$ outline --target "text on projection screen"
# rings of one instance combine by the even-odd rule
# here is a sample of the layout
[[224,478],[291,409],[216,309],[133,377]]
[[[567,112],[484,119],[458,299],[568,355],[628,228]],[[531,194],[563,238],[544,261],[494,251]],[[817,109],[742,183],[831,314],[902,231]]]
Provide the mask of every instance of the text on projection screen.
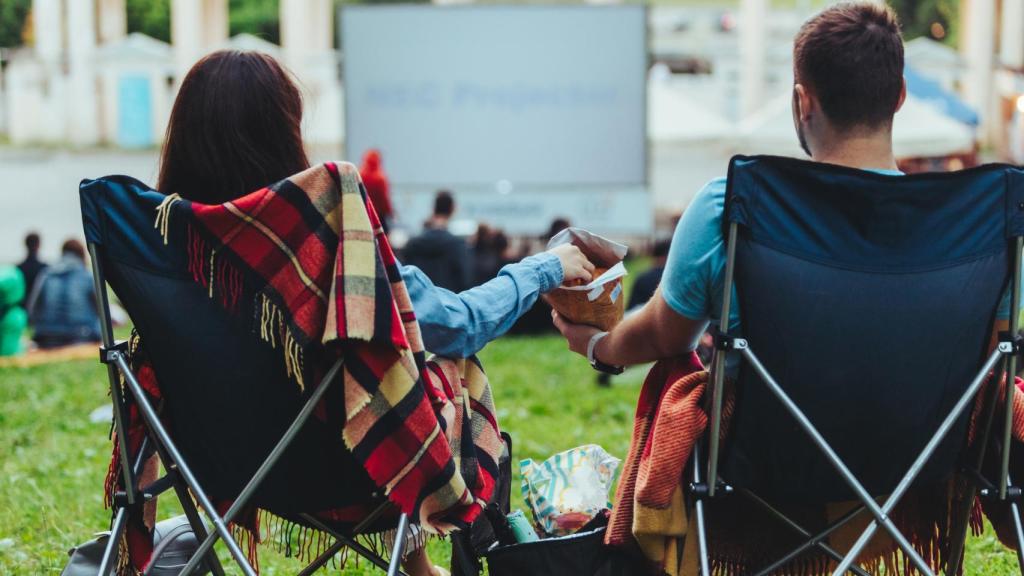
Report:
[[643,184],[646,172],[645,119],[646,42],[644,9],[636,6],[466,7],[395,6],[391,7],[348,7],[342,12],[347,156],[358,160],[368,148],[381,149],[393,184],[485,184],[505,180],[521,185],[566,186]]

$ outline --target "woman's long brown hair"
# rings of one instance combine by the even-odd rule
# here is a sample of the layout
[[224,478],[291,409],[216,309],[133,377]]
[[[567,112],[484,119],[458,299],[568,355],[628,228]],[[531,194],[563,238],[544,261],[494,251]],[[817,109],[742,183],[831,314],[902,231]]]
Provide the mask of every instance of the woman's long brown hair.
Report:
[[285,178],[309,167],[301,136],[302,100],[299,90],[283,67],[273,57],[257,52],[228,50],[212,53],[195,64],[183,80],[172,110],[162,153],[157,189],[167,194],[177,193],[186,199],[207,204],[223,203]]

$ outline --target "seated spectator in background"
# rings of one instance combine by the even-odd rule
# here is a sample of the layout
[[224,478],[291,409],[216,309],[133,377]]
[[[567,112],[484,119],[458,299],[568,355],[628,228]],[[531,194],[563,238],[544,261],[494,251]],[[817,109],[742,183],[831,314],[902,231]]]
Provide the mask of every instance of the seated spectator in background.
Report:
[[41,348],[50,348],[85,342],[100,341],[100,327],[96,304],[93,278],[86,266],[84,248],[81,242],[71,239],[63,243],[61,259],[54,265],[46,268],[38,278],[28,302],[28,310],[35,330],[33,338]]
[[27,253],[25,258],[18,266],[24,281],[24,294],[21,300],[18,304],[22,307],[26,306],[28,296],[34,286],[35,281],[39,274],[46,266],[39,258],[38,254],[41,242],[39,234],[31,231],[24,239],[24,243]]
[[550,225],[547,234],[541,239],[545,243],[564,229],[571,227],[571,222],[565,218],[560,217],[553,220]]
[[446,190],[440,190],[435,197],[433,215],[427,221],[421,234],[411,239],[403,250],[403,263],[410,266],[415,266],[424,272],[435,285],[458,293],[473,286],[473,264],[465,241],[449,232],[448,225],[455,210],[455,203],[452,194]]
[[386,234],[394,217],[394,212],[390,197],[388,178],[382,166],[382,160],[380,152],[375,149],[370,149],[365,154],[359,172],[370,199],[379,217]]
[[22,273],[18,267],[12,266],[1,266],[0,271],[0,356],[12,356],[22,352],[22,337],[27,326],[27,316],[21,305],[26,291]]
[[501,268],[513,261],[507,255],[509,244],[507,236],[499,229],[494,229],[484,224],[480,224],[473,245],[474,275],[476,284],[484,282],[494,277]]
[[666,265],[671,239],[664,239],[655,243],[652,253],[654,260],[650,268],[637,277],[633,285],[627,307],[628,311],[642,306],[653,297],[662,277]]
[[473,240],[472,251],[474,270],[474,282],[479,283],[493,277],[493,273],[499,268],[499,256],[494,249],[494,241],[497,231],[486,224],[480,222]]

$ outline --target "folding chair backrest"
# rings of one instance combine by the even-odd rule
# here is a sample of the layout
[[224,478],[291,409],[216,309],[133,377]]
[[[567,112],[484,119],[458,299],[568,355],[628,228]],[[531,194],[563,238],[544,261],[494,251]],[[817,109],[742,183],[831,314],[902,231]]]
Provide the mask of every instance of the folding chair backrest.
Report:
[[[245,323],[226,313],[188,273],[186,239],[172,234],[167,243],[154,226],[155,209],[165,196],[128,177],[110,177],[83,183],[80,194],[86,238],[101,260],[106,278],[139,331],[164,395],[163,415],[177,445],[200,481],[214,499],[232,499],[249,479],[299,411],[304,400],[296,385],[287,378],[283,355],[263,342]],[[363,469],[342,444],[340,428],[332,429],[315,417],[303,429],[258,491],[254,502],[281,513],[337,508],[350,503],[354,494],[369,495],[375,488]],[[340,387],[333,387],[327,394],[341,394]],[[344,402],[327,402],[340,407]]]
[[[955,173],[893,176],[795,160],[766,157],[736,157],[730,165],[725,224],[739,223],[735,262],[735,282],[744,337],[765,366],[872,494],[888,494],[979,370],[987,352],[996,309],[1011,272],[1008,237],[1021,234],[1024,215],[1024,174],[1008,166],[989,166]],[[736,403],[720,470],[726,482],[783,500],[822,501],[853,499],[853,493],[745,362],[738,377]],[[922,473],[920,481],[936,480],[952,473],[966,434],[966,412]]]

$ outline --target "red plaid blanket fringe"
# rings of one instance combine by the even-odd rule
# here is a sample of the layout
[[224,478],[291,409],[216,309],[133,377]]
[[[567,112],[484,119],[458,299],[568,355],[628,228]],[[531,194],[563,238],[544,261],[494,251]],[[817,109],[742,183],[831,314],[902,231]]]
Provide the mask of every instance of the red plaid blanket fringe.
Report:
[[[358,457],[371,478],[403,512],[413,515],[427,532],[440,535],[470,525],[492,496],[503,445],[487,379],[476,360],[427,360],[413,309],[392,251],[355,167],[347,163],[325,163],[223,205],[202,205],[171,196],[157,209],[156,226],[168,241],[172,226],[187,226],[189,272],[229,313],[253,315],[253,329],[271,346],[282,351],[289,374],[300,388],[317,380],[344,349],[346,357],[343,375],[346,420],[342,431],[345,444]],[[129,551],[135,571],[144,569],[152,545],[139,508],[122,548]],[[138,377],[155,402],[161,393],[154,374],[141,353],[132,358]],[[253,562],[260,535],[257,509],[235,524],[249,533],[243,535]],[[314,511],[323,520],[353,524],[369,512],[367,508]],[[119,482],[117,438],[105,488],[108,506]],[[133,405],[128,434],[132,454],[137,450],[145,431]],[[309,551],[313,538],[305,538],[299,550]]]

